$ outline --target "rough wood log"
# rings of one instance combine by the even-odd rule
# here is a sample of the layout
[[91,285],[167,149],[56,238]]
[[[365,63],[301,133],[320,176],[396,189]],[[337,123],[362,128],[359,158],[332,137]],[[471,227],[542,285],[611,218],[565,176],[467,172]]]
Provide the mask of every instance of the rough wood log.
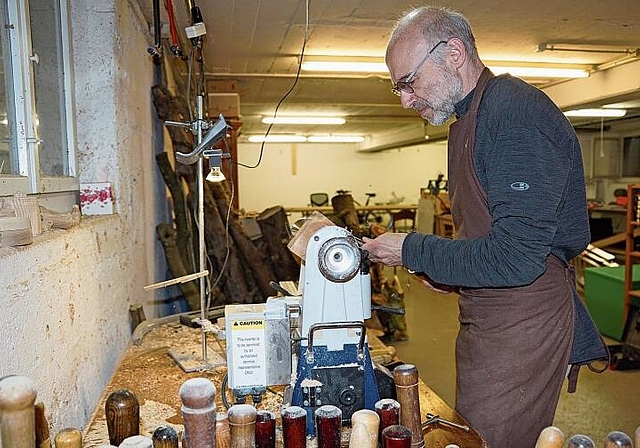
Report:
[[176,235],[176,242],[184,268],[189,273],[196,272],[193,268],[193,259],[191,251],[191,229],[189,225],[189,219],[182,187],[180,180],[171,166],[168,155],[165,151],[156,155],[156,161],[166,185],[171,195],[173,206]]
[[[167,265],[171,273],[174,278],[180,277],[189,274],[184,267],[177,245],[176,238],[176,231],[168,223],[161,223],[156,228],[156,232],[159,240],[163,246]],[[186,300],[190,310],[196,310],[200,309],[200,300],[199,289],[195,281],[183,283],[177,284]]]
[[350,194],[340,194],[331,198],[331,202],[334,212],[335,217],[343,222],[345,227],[351,231],[354,235],[361,236],[361,233],[359,221],[353,198]]
[[257,218],[257,222],[262,232],[264,240],[268,248],[269,260],[271,268],[280,281],[287,280],[298,280],[299,276],[299,266],[287,246],[290,237],[288,227],[287,217],[283,207],[279,206],[274,206],[263,211]]
[[[220,283],[229,303],[254,303],[260,301],[258,292],[250,288],[247,284],[242,264],[238,256],[237,250],[231,236],[227,239],[224,223],[209,184],[206,182],[204,190],[205,228],[205,241],[210,255],[218,273],[224,268]],[[222,305],[213,300],[212,305]],[[227,258],[227,245],[230,249]]]
[[[250,268],[254,279],[263,299],[265,299],[274,294],[274,289],[269,285],[271,281],[277,280],[276,276],[267,262],[263,254],[256,247],[249,238],[240,224],[237,216],[232,210],[229,217],[229,230],[233,239],[247,264]],[[221,183],[212,185],[212,190],[219,210],[222,211],[221,216],[225,225],[227,222],[227,215],[224,211],[228,210],[229,204],[229,199]]]

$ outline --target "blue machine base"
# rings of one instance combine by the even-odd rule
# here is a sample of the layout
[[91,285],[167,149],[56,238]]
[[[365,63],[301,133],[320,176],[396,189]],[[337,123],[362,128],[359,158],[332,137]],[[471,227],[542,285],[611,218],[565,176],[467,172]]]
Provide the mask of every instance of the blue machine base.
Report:
[[[306,423],[307,436],[315,436],[314,410],[322,405],[329,404],[335,405],[343,410],[343,421],[350,421],[350,412],[347,416],[344,411],[351,412],[362,408],[374,410],[375,403],[379,400],[379,392],[368,346],[364,344],[364,361],[357,361],[358,344],[345,344],[343,350],[337,351],[329,351],[326,346],[313,346],[314,359],[312,363],[308,363],[305,355],[306,347],[300,346],[298,355],[297,376],[292,395],[292,405],[299,406],[307,410]],[[321,392],[311,394],[303,391],[302,382],[306,380],[316,380],[322,383]],[[353,367],[344,367],[349,365]]]

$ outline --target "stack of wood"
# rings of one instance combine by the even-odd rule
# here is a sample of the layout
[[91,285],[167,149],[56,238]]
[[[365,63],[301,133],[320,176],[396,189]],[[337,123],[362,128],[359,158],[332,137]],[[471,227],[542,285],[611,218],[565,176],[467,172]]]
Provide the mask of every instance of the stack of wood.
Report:
[[[209,282],[212,286],[210,306],[216,306],[231,303],[260,303],[276,293],[268,283],[298,279],[299,266],[286,247],[290,236],[286,214],[281,206],[271,207],[256,217],[262,233],[259,238],[251,240],[243,228],[238,212],[231,207],[232,193],[227,182],[217,183],[204,182],[205,243],[209,264],[210,277]],[[197,177],[195,165],[181,165],[175,161],[175,152],[190,153],[193,146],[193,137],[186,129],[179,127],[167,127],[171,139],[172,151],[158,154],[156,160],[171,196],[174,212],[174,223],[160,223],[156,228],[157,235],[163,245],[168,266],[174,278],[196,272],[195,260],[198,253],[197,240],[194,236],[197,232]],[[188,120],[187,103],[163,86],[155,86],[152,90],[155,106],[160,119],[182,122]],[[199,287],[196,280],[178,285],[191,310],[200,308]]]

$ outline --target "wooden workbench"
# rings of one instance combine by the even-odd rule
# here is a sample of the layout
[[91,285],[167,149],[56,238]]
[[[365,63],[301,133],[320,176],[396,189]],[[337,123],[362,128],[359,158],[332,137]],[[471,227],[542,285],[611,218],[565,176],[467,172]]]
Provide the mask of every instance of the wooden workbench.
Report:
[[[356,205],[355,207],[356,211],[391,211],[389,212],[404,210],[417,210],[417,204],[383,204],[381,205]],[[318,211],[324,213],[329,212],[333,212],[333,207],[329,206],[301,206],[297,207],[284,207],[286,213],[311,213],[314,211]]]
[[[174,321],[155,326],[141,338],[137,338],[138,345],[132,343],[126,351],[117,369],[106,388],[83,435],[83,444],[84,448],[95,447],[109,442],[104,410],[105,399],[114,391],[123,388],[131,390],[138,398],[140,405],[140,434],[150,436],[157,427],[168,424],[174,426],[179,433],[183,430],[180,408],[181,404],[178,393],[180,387],[185,380],[196,377],[204,377],[210,379],[216,386],[218,393],[226,370],[225,365],[202,372],[185,373],[169,354],[169,350],[191,352],[198,357],[201,353],[201,331],[181,325],[178,321]],[[469,432],[440,425],[432,425],[425,430],[425,439],[427,448],[444,448],[447,444],[455,443],[464,448],[478,448],[486,446],[481,438],[473,429]],[[464,420],[425,384],[421,381],[419,386],[421,410],[424,419],[427,412],[440,415],[444,419],[464,424]],[[279,416],[281,404],[281,396],[268,392],[263,401],[256,407],[271,410]],[[222,347],[213,336],[208,336],[209,362],[224,361]],[[370,348],[375,348],[383,345],[375,336],[369,335]],[[348,446],[349,431],[347,427],[343,432],[343,446]],[[217,408],[221,412],[224,408],[219,392],[216,400]],[[315,441],[310,440],[308,446],[315,446]]]

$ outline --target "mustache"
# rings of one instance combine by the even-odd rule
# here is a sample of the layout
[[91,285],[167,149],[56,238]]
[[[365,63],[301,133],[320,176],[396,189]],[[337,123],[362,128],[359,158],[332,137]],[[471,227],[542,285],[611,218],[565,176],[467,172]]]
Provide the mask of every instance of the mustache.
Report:
[[423,109],[426,107],[430,106],[428,102],[424,100],[417,100],[411,104],[410,107],[415,110],[418,111]]

